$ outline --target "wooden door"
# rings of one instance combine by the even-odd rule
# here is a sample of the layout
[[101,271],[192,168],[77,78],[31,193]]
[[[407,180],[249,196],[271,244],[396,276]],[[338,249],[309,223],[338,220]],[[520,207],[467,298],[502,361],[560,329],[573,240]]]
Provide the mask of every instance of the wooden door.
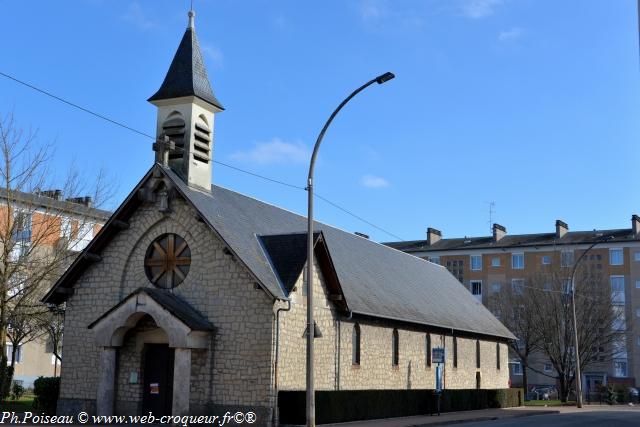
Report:
[[169,348],[167,344],[146,344],[143,353],[143,366],[144,384],[143,395],[142,414],[145,415],[150,412],[156,416],[171,415],[173,392],[172,394],[173,377],[174,349]]

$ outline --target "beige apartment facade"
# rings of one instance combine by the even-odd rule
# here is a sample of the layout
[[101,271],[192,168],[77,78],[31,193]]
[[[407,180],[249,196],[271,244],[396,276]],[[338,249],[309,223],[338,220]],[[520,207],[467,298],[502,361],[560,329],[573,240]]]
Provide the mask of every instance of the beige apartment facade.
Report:
[[[483,237],[443,239],[440,230],[428,228],[427,239],[419,241],[390,243],[388,245],[443,266],[450,270],[478,301],[491,308],[491,299],[507,287],[526,286],[527,280],[538,272],[553,268],[569,275],[576,260],[594,243],[598,242],[580,262],[594,269],[605,284],[611,287],[613,306],[622,312],[622,319],[617,325],[625,335],[624,348],[617,352],[610,361],[593,366],[583,373],[583,384],[592,391],[599,384],[618,383],[634,387],[640,375],[640,219],[633,214],[630,228],[624,229],[570,232],[567,224],[559,219],[556,223],[555,232],[523,235],[508,235],[505,227],[494,223],[492,236]],[[533,354],[532,359],[533,370],[528,371],[529,386],[553,384],[554,380],[545,374],[554,375],[553,366],[542,356]],[[517,357],[510,357],[510,373],[513,386],[522,383],[522,367]]]
[[[42,268],[53,267],[59,268],[63,266],[51,261],[51,256],[56,256],[62,265],[68,258],[67,264],[79,253],[98,232],[111,213],[91,207],[91,198],[87,197],[63,199],[61,190],[36,191],[29,193],[15,190],[8,192],[4,189],[0,189],[0,224],[8,224],[3,231],[3,235],[10,235],[10,250],[6,253],[7,259],[3,261],[3,265],[19,269],[10,276],[7,292],[9,297],[19,296],[25,287],[33,291],[35,295],[44,295],[51,283],[42,281],[35,284],[29,282],[30,275]],[[18,345],[15,354],[13,380],[27,389],[33,387],[34,380],[41,376],[60,376],[60,362],[53,354],[51,343],[44,331],[38,331],[39,335],[30,333],[22,342],[14,343],[8,336],[5,344],[7,359],[11,363],[14,344]],[[9,298],[9,310],[13,309],[13,299]]]
[[[56,358],[51,350],[50,346],[47,342],[46,338],[39,338],[19,346],[15,363],[13,380],[25,388],[32,388],[35,380],[40,376],[47,377],[54,377],[60,375],[60,361]],[[10,361],[11,359],[12,343],[7,342],[7,356]]]

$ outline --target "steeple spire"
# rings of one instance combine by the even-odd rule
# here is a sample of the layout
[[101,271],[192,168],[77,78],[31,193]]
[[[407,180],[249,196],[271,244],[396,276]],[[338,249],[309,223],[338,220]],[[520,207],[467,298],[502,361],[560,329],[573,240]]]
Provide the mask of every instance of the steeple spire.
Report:
[[188,12],[188,26],[184,34],[160,89],[148,100],[158,108],[156,135],[157,141],[153,146],[156,152],[155,161],[167,166],[179,175],[188,185],[210,192],[213,159],[214,127],[215,114],[223,110],[222,105],[213,94],[194,29],[194,10]]
[[194,22],[195,12],[191,9],[188,14],[189,18],[189,23],[164,80],[160,88],[148,101],[151,102],[187,96],[195,96],[221,110],[225,110],[217,99],[214,94],[210,84],[195,31],[194,26]]

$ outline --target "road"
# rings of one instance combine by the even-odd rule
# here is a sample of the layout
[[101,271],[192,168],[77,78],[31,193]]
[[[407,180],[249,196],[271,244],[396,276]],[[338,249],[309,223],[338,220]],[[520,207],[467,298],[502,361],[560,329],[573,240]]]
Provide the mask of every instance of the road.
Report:
[[555,427],[619,427],[635,427],[640,426],[640,410],[589,410],[591,411],[579,413],[573,412],[549,415],[539,415],[530,417],[514,418],[510,418],[480,422],[464,423],[465,427],[507,426],[528,427]]

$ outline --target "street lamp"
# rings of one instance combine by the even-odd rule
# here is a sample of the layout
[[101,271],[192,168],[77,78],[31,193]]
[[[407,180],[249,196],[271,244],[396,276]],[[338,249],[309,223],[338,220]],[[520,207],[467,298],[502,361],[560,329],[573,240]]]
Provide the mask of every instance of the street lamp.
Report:
[[571,282],[571,293],[573,317],[574,335],[574,350],[576,369],[575,375],[576,379],[576,402],[578,408],[582,408],[582,393],[581,372],[579,356],[579,349],[576,312],[575,295],[576,286],[575,285],[575,274],[580,261],[584,258],[587,253],[597,245],[610,240],[614,236],[604,236],[599,240],[591,244],[580,256],[574,264],[570,278]]
[[307,249],[308,253],[307,260],[307,315],[306,336],[307,340],[306,353],[307,357],[306,376],[306,418],[308,427],[315,427],[315,403],[314,374],[313,370],[314,364],[314,347],[315,329],[313,307],[313,261],[314,257],[313,248],[313,175],[316,157],[321,143],[325,133],[333,120],[338,113],[348,102],[360,92],[374,83],[382,84],[396,77],[393,73],[387,72],[369,81],[351,93],[348,97],[343,100],[333,112],[323,127],[316,141],[310,162],[307,185],[308,197],[308,230]]

